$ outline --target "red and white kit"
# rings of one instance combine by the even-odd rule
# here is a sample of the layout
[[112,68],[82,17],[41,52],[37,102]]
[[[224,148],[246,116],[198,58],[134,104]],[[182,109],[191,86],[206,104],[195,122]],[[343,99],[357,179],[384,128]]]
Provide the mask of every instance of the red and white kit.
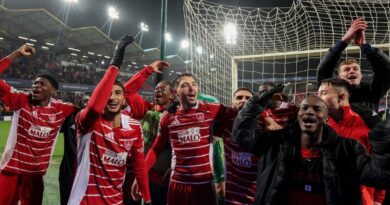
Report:
[[76,119],[78,130],[79,143],[78,148],[78,166],[68,205],[69,204],[123,204],[123,197],[122,186],[124,182],[127,164],[131,160],[135,175],[140,186],[141,191],[145,200],[149,202],[150,198],[148,187],[147,173],[145,168],[144,153],[142,134],[139,121],[132,119],[127,112],[122,112],[121,117],[121,127],[111,129],[110,122],[102,117],[102,113],[108,99],[104,100],[101,96],[109,96],[119,69],[111,65],[105,75],[96,88],[89,102],[88,106],[77,115]]
[[[212,185],[213,179],[211,146],[212,140],[210,136],[210,132],[211,126],[214,120],[221,120],[232,119],[236,113],[232,109],[219,104],[205,103],[198,101],[196,106],[189,110],[184,111],[179,109],[173,114],[165,112],[160,121],[159,133],[153,145],[146,158],[146,163],[149,170],[152,167],[160,150],[164,147],[166,140],[170,140],[173,152],[172,157],[172,171],[168,194],[168,204],[172,204],[189,203],[193,204],[200,203],[211,203],[215,202],[215,197],[212,193],[214,192]],[[181,187],[184,185],[189,186],[193,186],[193,190],[205,190],[205,188],[200,189],[194,188],[198,185],[204,185],[208,183],[211,196],[193,192],[184,202],[179,199],[180,195],[185,195],[186,190],[190,190],[190,187]]]
[[[47,171],[54,147],[61,125],[67,116],[74,111],[74,106],[52,98],[47,106],[35,106],[30,103],[30,94],[26,92],[18,91],[2,80],[0,82],[0,93],[1,101],[8,106],[14,111],[11,127],[5,148],[0,161],[0,204],[17,204],[19,200],[24,204],[42,204],[43,188],[44,190],[43,177]],[[8,68],[11,63],[9,59],[5,58],[0,61],[0,73],[3,73],[6,68]]]
[[[44,175],[47,170],[51,156],[54,150],[54,144],[57,138],[62,123],[67,116],[74,111],[74,106],[52,98],[47,106],[35,106],[29,103],[29,93],[20,91],[13,88],[4,81],[0,81],[0,91],[1,101],[11,108],[14,112],[12,119],[12,123],[4,152],[0,164],[0,170],[24,175]],[[7,58],[0,60],[0,71],[9,66],[10,62]]]
[[233,121],[226,124],[223,124],[223,127],[219,127],[223,130],[222,136],[224,141],[225,163],[225,184],[225,204],[253,204],[255,200],[256,183],[257,173],[257,169],[259,161],[259,158],[248,152],[232,141],[232,133]]

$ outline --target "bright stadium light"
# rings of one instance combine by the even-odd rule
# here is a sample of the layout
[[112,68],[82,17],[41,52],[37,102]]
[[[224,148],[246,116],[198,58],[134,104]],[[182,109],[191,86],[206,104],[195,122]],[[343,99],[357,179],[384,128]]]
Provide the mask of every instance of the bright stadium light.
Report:
[[236,44],[237,36],[237,29],[235,24],[231,23],[227,23],[224,28],[224,33],[225,39],[227,44]]
[[187,39],[186,41],[185,39],[181,41],[181,49],[185,49],[189,47],[189,43]]
[[108,10],[108,15],[111,20],[118,19],[119,19],[119,13],[116,9],[116,8],[113,7],[109,7]]
[[64,0],[68,3],[77,3],[79,1],[77,0]]
[[165,38],[167,42],[171,42],[172,41],[172,37],[170,33],[165,33]]
[[144,32],[148,32],[149,30],[149,26],[146,24],[142,22],[141,21],[140,28],[141,26],[141,31]]
[[202,54],[203,52],[202,46],[201,48],[199,45],[196,49],[196,50],[198,54]]

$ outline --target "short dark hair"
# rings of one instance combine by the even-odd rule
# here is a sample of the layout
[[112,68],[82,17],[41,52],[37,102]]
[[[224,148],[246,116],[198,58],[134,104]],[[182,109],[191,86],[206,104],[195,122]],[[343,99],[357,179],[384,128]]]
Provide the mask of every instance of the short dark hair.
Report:
[[349,93],[347,94],[351,93],[351,87],[350,85],[346,80],[338,78],[327,78],[329,79],[325,79],[321,81],[321,84],[329,84],[335,87],[340,90],[341,89],[343,89]]
[[116,80],[114,84],[115,85],[116,85],[122,88],[123,91],[125,91],[124,85],[123,84],[120,80]]
[[58,90],[59,86],[59,84],[56,78],[52,75],[47,73],[42,73],[44,74],[40,74],[36,77],[39,78],[37,77],[43,78],[49,81],[49,82],[53,87],[54,89]]
[[265,82],[261,84],[260,85],[258,88],[258,92],[260,92],[260,87],[263,86],[268,86],[269,88],[267,89],[270,89],[275,86],[275,84],[271,82]]
[[249,92],[253,95],[253,93],[249,88],[243,87],[241,87],[237,89],[233,94],[233,96],[238,92],[242,90],[244,91],[248,91]]
[[158,83],[158,84],[161,83],[167,84],[168,85],[172,88],[173,87],[171,82],[167,80],[163,80],[159,82]]
[[184,77],[191,77],[195,79],[195,77],[190,73],[184,73],[182,74],[181,74],[175,79],[173,84],[173,88],[177,88],[179,86],[180,80]]

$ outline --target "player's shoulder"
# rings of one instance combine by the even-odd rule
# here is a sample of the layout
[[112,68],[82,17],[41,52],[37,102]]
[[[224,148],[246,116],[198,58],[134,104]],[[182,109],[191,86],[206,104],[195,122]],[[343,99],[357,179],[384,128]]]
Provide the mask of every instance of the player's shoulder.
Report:
[[69,107],[73,107],[75,106],[71,103],[62,101],[63,100],[57,99],[52,98],[50,102],[53,106],[64,106]]

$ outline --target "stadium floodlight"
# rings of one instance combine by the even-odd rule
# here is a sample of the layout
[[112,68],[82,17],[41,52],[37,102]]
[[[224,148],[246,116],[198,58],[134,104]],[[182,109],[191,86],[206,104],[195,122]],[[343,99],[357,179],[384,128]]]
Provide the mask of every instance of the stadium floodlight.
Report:
[[88,54],[92,55],[96,55],[95,54],[94,52],[88,52]]
[[210,57],[212,60],[214,58],[214,54],[211,54]]
[[103,61],[102,59],[101,64],[104,65],[105,63],[104,59]]
[[41,46],[42,49],[45,50],[49,50],[49,47],[45,46]]
[[64,0],[68,3],[77,3],[79,1],[77,0]]
[[34,39],[32,39],[30,38],[29,41],[36,42],[38,41]]
[[52,46],[56,45],[54,43],[46,42],[46,45]]
[[170,33],[165,33],[165,39],[167,42],[171,42],[172,41],[172,37]]
[[224,27],[224,33],[225,39],[227,44],[236,44],[237,38],[237,29],[235,24],[231,23],[227,23]]
[[149,26],[146,24],[142,22],[141,21],[140,28],[141,26],[141,31],[144,32],[148,32],[149,30]]
[[75,48],[69,47],[68,49],[73,51],[80,52],[81,50]]
[[69,55],[76,56],[78,55],[76,53],[72,53]]
[[181,49],[185,49],[189,47],[189,41],[185,39],[181,41]]
[[198,54],[202,54],[203,52],[202,46],[201,48],[199,45],[196,49],[196,50]]
[[117,8],[111,7],[109,7],[108,10],[108,15],[111,20],[119,19],[119,12],[115,9]]
[[4,38],[2,37],[0,37],[0,40],[4,40]]

